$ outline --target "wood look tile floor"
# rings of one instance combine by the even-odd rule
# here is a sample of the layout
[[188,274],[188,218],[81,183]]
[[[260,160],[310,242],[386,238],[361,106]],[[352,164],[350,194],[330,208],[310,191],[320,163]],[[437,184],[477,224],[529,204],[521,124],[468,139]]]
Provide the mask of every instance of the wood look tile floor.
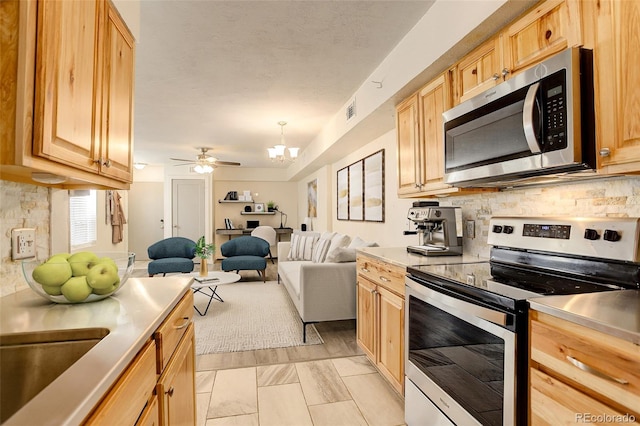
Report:
[[197,426],[253,425],[258,426],[393,426],[404,425],[404,401],[382,377],[358,347],[355,341],[355,321],[337,321],[315,324],[325,343],[319,345],[216,354],[198,356],[196,360]]
[[[404,425],[404,400],[386,381],[369,361],[356,343],[356,320],[317,323],[315,325],[323,340],[323,344],[305,346],[203,355],[196,357],[196,394],[197,426],[393,426]],[[241,281],[263,281],[255,271],[240,271]],[[267,265],[266,280],[277,280],[277,264],[269,261]],[[132,276],[146,277],[146,261],[136,262],[136,269]],[[220,270],[219,259],[213,266],[212,270]]]

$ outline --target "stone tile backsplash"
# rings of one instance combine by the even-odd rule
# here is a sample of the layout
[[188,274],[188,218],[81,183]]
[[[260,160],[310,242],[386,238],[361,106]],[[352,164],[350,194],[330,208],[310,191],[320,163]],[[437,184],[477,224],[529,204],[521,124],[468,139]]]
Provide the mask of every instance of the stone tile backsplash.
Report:
[[0,297],[28,287],[22,275],[21,261],[11,261],[11,228],[29,227],[36,229],[36,252],[38,259],[49,255],[50,215],[50,190],[45,187],[0,180],[0,229],[2,237],[0,239]]
[[465,254],[477,254],[483,257],[489,257],[490,247],[486,244],[489,230],[489,221],[492,216],[561,216],[584,217],[640,217],[640,177],[634,176],[585,181],[545,187],[536,187],[484,193],[441,200],[441,205],[450,205],[462,207],[463,221],[475,219],[476,238],[470,239],[465,236],[463,243]]

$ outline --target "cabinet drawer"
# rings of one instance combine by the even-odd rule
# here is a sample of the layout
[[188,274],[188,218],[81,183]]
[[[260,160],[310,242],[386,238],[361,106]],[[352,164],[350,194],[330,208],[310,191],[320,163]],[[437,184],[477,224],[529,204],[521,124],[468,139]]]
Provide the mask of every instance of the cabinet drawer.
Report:
[[404,298],[405,290],[405,282],[406,268],[398,266],[379,260],[363,256],[357,257],[357,273],[363,276],[377,284],[394,292]]
[[193,320],[193,293],[188,291],[171,313],[155,332],[154,337],[157,348],[157,373],[161,374],[168,362],[189,325]]
[[608,417],[611,421],[605,423],[614,423],[614,420],[624,422],[625,416],[629,419],[628,424],[639,424],[630,421],[631,417],[627,413],[619,412],[597,400],[571,387],[536,369],[530,369],[531,425],[563,425],[587,423],[592,423],[594,418],[604,416]]
[[124,374],[120,378],[99,405],[97,410],[92,413],[85,424],[90,425],[112,425],[116,424],[129,425],[135,424],[151,396],[156,383],[156,346],[154,341],[150,340],[131,363]]
[[531,360],[540,364],[552,374],[557,373],[584,388],[585,392],[599,399],[603,399],[615,407],[630,409],[636,415],[640,414],[638,403],[640,399],[640,347],[629,342],[556,317],[533,311],[531,325]]

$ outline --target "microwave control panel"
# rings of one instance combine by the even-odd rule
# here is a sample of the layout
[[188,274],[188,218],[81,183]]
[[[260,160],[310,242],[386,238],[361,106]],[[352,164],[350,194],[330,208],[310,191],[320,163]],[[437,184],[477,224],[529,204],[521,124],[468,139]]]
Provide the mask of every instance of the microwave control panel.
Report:
[[552,151],[562,149],[567,147],[567,128],[566,124],[567,118],[566,81],[566,70],[561,70],[543,79],[541,83],[540,94],[542,101],[542,123],[544,130],[543,135],[544,151]]

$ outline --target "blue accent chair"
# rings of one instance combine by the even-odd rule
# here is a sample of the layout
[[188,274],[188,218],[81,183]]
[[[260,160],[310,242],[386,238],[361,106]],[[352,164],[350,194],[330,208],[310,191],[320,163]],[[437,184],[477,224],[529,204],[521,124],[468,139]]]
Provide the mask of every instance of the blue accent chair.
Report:
[[179,272],[184,273],[192,272],[194,267],[194,262],[196,243],[188,238],[180,237],[171,237],[155,243],[148,248],[148,257],[153,260],[148,264],[148,273],[150,277],[162,273],[164,277],[168,273],[175,273]]
[[235,270],[237,274],[241,270],[257,270],[258,274],[263,278],[264,283],[266,280],[266,261],[265,257],[269,254],[270,247],[268,242],[261,238],[250,236],[242,236],[230,240],[224,243],[220,246],[221,254],[225,257],[221,263],[221,269],[226,272]]

